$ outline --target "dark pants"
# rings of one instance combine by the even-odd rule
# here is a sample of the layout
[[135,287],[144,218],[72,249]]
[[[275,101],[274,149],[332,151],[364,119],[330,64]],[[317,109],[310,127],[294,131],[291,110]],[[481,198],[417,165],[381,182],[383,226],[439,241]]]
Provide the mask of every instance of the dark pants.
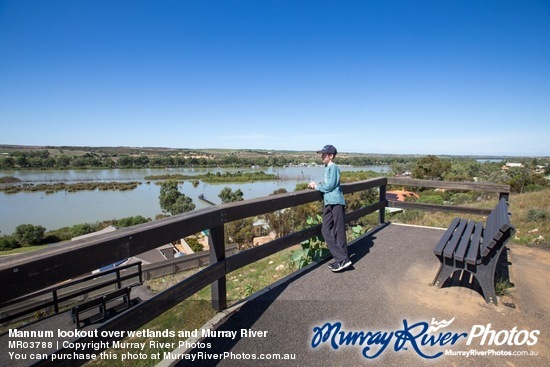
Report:
[[345,226],[345,215],[344,211],[345,207],[342,205],[325,205],[323,213],[322,234],[333,257],[337,262],[348,259],[348,255]]

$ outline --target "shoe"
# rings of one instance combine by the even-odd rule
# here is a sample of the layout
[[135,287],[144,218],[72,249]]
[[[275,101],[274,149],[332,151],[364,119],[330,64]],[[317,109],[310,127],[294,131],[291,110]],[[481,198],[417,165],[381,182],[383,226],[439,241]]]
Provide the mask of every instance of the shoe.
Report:
[[346,259],[339,262],[332,264],[328,267],[334,272],[338,272],[345,269],[350,266],[352,265],[352,264],[351,260],[347,259]]
[[328,268],[332,270],[335,265],[337,262],[335,261],[333,262],[329,264],[328,263]]

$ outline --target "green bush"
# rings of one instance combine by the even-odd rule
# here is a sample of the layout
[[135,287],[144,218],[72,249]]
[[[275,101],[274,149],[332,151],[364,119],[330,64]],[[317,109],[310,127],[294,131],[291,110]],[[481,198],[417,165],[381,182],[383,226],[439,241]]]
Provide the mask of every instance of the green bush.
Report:
[[539,209],[529,209],[525,217],[525,222],[541,222],[550,219],[550,214],[548,211]]
[[140,224],[144,223],[148,223],[146,222],[150,221],[142,216],[139,215],[134,217],[129,217],[123,218],[115,222],[118,227],[129,227]]
[[420,203],[435,204],[440,204],[440,205],[444,203],[444,199],[439,195],[423,195],[416,201]]
[[198,241],[197,237],[193,236],[191,236],[186,238],[185,239],[185,240],[191,249],[195,252],[200,252],[204,250],[204,246]]
[[37,226],[30,224],[23,224],[16,227],[14,234],[15,239],[17,240],[22,247],[39,245],[43,241],[46,228],[41,226]]
[[72,237],[76,237],[91,233],[97,231],[101,229],[99,225],[97,224],[81,223],[83,224],[80,224],[74,225],[70,227],[70,230]]
[[13,236],[1,236],[0,239],[0,251],[7,251],[16,248],[21,247],[19,243],[15,237]]

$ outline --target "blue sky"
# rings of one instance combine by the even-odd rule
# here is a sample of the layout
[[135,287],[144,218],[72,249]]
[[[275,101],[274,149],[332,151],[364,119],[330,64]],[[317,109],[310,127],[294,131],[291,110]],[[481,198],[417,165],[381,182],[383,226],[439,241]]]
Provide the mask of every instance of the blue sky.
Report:
[[289,150],[314,150],[331,143],[342,152],[550,156],[550,1],[531,0],[321,1],[281,0],[156,0],[0,0],[0,144],[98,146],[148,146],[182,148],[227,148]]

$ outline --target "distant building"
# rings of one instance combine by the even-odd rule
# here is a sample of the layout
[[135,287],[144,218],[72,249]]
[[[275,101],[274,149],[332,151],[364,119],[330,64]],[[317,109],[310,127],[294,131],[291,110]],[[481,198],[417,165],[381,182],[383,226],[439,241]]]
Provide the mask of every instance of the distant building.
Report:
[[508,170],[510,168],[522,168],[525,166],[521,163],[519,163],[507,162],[502,168],[502,170]]
[[400,190],[392,190],[386,192],[386,199],[389,200],[405,201],[408,198],[412,198],[417,199],[420,197],[415,193],[410,191]]

